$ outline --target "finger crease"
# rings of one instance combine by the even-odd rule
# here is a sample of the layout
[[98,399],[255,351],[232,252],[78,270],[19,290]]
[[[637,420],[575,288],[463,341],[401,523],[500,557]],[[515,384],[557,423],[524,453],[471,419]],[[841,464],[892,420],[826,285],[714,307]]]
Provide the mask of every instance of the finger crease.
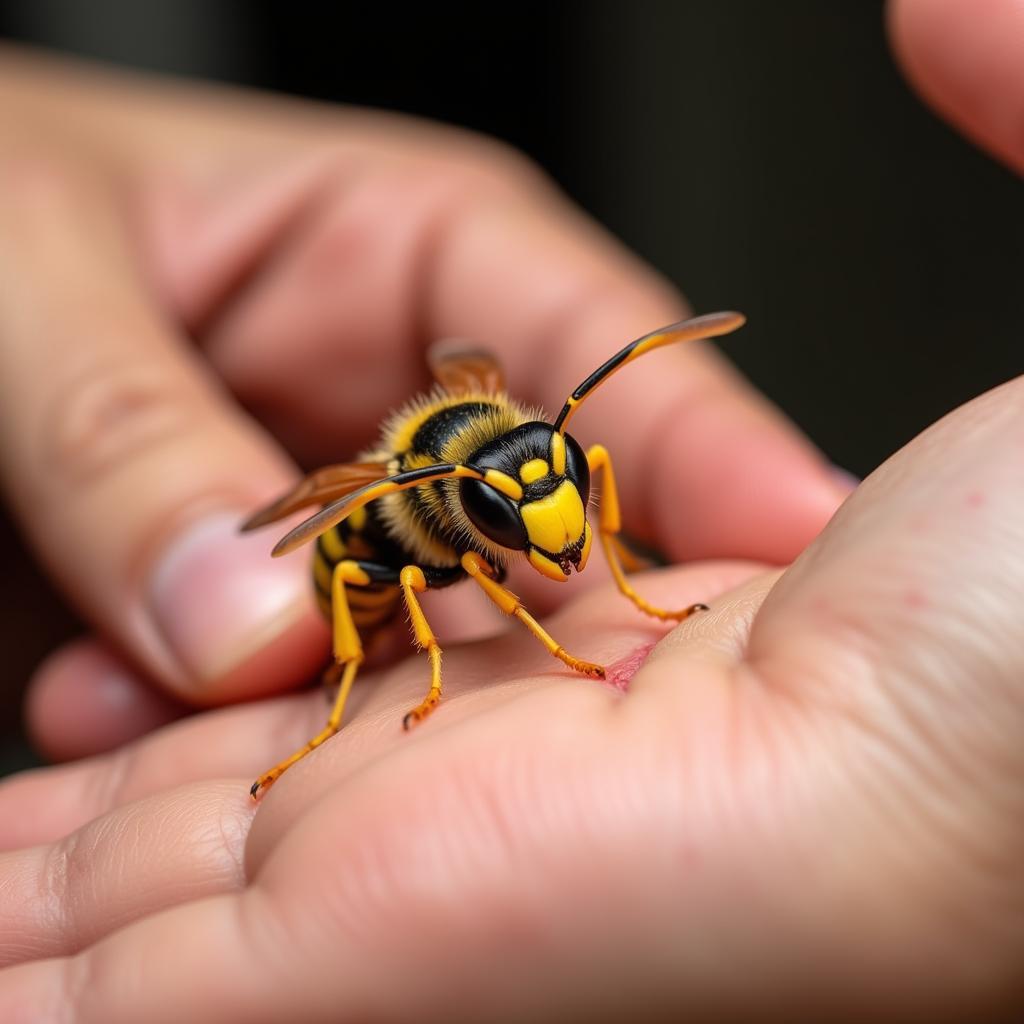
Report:
[[72,379],[50,400],[40,447],[40,466],[48,478],[56,480],[61,489],[80,487],[168,441],[177,438],[195,422],[195,412],[191,398],[156,366],[120,362],[110,363],[101,362],[91,366],[87,372]]
[[44,949],[45,955],[51,956],[72,953],[78,948],[78,931],[70,904],[71,876],[74,870],[72,862],[76,856],[79,844],[78,832],[70,834],[51,846],[47,852],[42,866],[39,888],[40,901],[44,907],[45,926],[41,930],[46,934],[56,937],[56,943]]

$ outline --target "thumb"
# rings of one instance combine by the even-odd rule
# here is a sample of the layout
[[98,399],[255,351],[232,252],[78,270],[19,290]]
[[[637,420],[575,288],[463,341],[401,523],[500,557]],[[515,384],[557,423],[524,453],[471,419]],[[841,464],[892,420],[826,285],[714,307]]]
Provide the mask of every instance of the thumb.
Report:
[[896,859],[906,886],[889,892],[886,914],[909,898],[929,907],[929,933],[948,935],[955,928],[966,966],[988,973],[1014,971],[1019,995],[1019,957],[1024,938],[1024,635],[1024,472],[1024,377],[976,399],[940,421],[889,460],[863,484],[765,600],[750,637],[749,655],[769,684],[796,697],[814,720],[813,732],[854,783],[861,821],[850,806],[843,811],[851,849],[862,849],[868,835]]
[[3,203],[0,207],[0,278],[6,285],[0,312],[0,475],[27,533],[42,557],[82,609],[131,659],[178,694],[194,702],[230,699],[283,687],[312,671],[321,652],[321,627],[311,601],[302,558],[271,561],[267,537],[237,538],[237,523],[245,513],[287,484],[291,471],[282,453],[231,401],[192,350],[182,343],[151,304],[137,275],[115,202],[103,185],[61,164],[27,159],[3,166]]
[[1019,127],[1024,120],[1024,80],[1020,73],[1024,57],[1024,7],[1016,0],[894,0],[889,9],[889,24],[894,50],[909,77],[927,101],[966,135],[1019,171],[1024,170],[1024,138]]

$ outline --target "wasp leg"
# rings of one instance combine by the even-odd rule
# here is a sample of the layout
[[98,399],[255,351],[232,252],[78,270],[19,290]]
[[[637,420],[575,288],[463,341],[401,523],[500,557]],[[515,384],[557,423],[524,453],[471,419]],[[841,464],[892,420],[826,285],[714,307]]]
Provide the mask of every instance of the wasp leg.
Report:
[[321,678],[321,686],[323,690],[326,703],[331,706],[335,701],[343,672],[343,666],[332,660],[332,662],[323,670]]
[[441,649],[433,632],[426,619],[416,594],[425,592],[428,588],[428,582],[422,569],[415,565],[408,565],[400,572],[400,583],[408,612],[415,642],[418,647],[427,651],[431,668],[431,679],[429,691],[423,701],[403,717],[402,724],[407,731],[412,724],[426,718],[437,706],[441,698]]
[[661,620],[681,621],[698,611],[707,610],[707,605],[699,603],[680,610],[667,610],[651,604],[638,594],[628,581],[622,563],[623,546],[617,535],[621,529],[621,520],[618,496],[610,455],[602,445],[594,445],[587,451],[587,459],[592,475],[603,472],[601,484],[601,499],[599,507],[599,531],[603,550],[619,591],[645,613]]
[[603,666],[576,658],[563,649],[524,608],[518,597],[495,579],[495,571],[481,556],[473,552],[466,552],[461,559],[462,567],[502,612],[515,617],[539,640],[552,655],[574,670],[593,677],[603,678],[606,673]]
[[610,535],[610,541],[615,547],[623,569],[626,574],[637,572],[652,567],[655,563],[636,552],[619,535]]
[[251,788],[250,793],[255,800],[272,785],[286,770],[336,733],[340,725],[345,705],[359,666],[364,658],[363,649],[346,596],[345,583],[365,585],[371,582],[371,577],[357,561],[343,560],[334,567],[331,586],[334,658],[342,673],[336,698],[326,726],[298,751],[259,777]]

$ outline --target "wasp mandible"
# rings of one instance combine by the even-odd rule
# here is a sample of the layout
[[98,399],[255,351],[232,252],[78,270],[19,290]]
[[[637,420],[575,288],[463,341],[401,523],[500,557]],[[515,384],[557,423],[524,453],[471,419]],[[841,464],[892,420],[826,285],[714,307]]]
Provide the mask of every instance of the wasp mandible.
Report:
[[633,557],[620,538],[620,511],[609,452],[599,443],[585,451],[565,428],[580,405],[615,372],[646,353],[671,344],[725,335],[742,326],[746,318],[736,312],[718,312],[667,326],[631,342],[592,373],[570,394],[554,422],[545,422],[505,393],[503,372],[492,354],[457,343],[439,343],[428,352],[428,363],[436,382],[433,392],[412,399],[383,425],[379,444],[355,462],[327,467],[309,475],[287,494],[243,523],[244,531],[271,523],[313,504],[324,507],[286,535],[272,551],[276,557],[316,539],[313,573],[319,606],[332,625],[337,696],[325,728],[298,751],[261,776],[250,789],[255,799],[293,764],[338,732],[347,698],[364,655],[363,641],[390,623],[404,602],[417,646],[428,653],[431,675],[428,693],[402,720],[405,728],[429,715],[441,699],[441,649],[416,595],[470,577],[503,612],[518,619],[553,655],[576,672],[603,678],[604,667],[573,656],[558,644],[503,584],[508,560],[519,553],[543,576],[562,583],[586,566],[594,536],[586,515],[592,476],[602,474],[597,533],[618,589],[642,611],[659,619],[679,621],[707,607],[699,603],[675,612],[656,607],[637,594],[625,576]]

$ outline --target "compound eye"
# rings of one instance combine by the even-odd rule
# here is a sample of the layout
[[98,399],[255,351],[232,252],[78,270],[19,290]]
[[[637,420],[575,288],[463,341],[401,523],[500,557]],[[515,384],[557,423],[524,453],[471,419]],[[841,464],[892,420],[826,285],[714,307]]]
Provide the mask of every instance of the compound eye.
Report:
[[585,509],[589,500],[590,488],[590,470],[586,455],[577,441],[569,435],[565,433],[566,455],[566,476],[575,484]]
[[527,532],[517,507],[512,501],[491,487],[477,480],[465,479],[460,482],[460,501],[472,524],[485,536],[500,546],[514,550],[526,550],[528,546]]

